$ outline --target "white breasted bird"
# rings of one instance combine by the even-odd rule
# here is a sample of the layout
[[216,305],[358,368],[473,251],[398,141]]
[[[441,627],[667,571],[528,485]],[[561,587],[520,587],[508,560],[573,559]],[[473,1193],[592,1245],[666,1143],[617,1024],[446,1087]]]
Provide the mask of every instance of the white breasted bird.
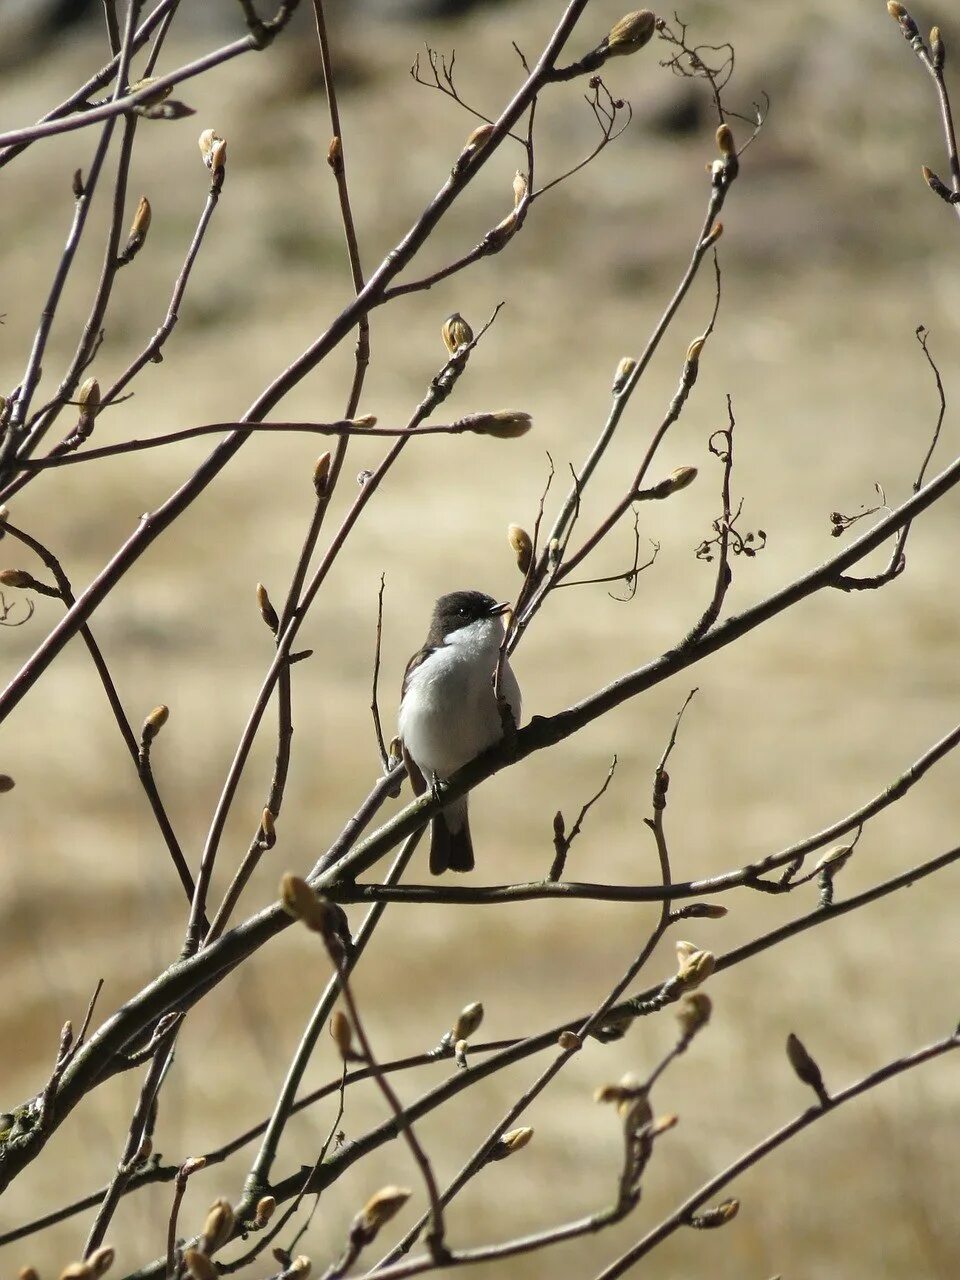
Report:
[[[421,794],[433,779],[445,780],[502,737],[502,724],[493,685],[503,634],[502,616],[510,606],[480,592],[469,590],[444,595],[435,604],[425,645],[409,660],[404,676],[398,723],[407,768],[415,794]],[[437,875],[449,869],[464,872],[474,868],[474,856],[468,820],[467,795],[449,802],[432,820],[430,870]],[[503,662],[501,693],[518,723],[521,712],[521,693],[509,663]]]

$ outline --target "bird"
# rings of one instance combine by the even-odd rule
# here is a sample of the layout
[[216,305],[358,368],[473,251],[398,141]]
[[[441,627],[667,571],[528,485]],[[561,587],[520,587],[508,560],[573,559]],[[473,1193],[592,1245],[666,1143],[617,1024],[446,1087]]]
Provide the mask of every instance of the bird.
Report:
[[[435,603],[425,644],[410,658],[404,673],[397,728],[414,794],[421,795],[434,780],[445,780],[502,737],[503,727],[493,683],[504,635],[502,617],[510,607],[509,602],[499,603],[491,596],[477,590],[462,590],[443,595]],[[448,802],[431,820],[430,870],[435,876],[449,870],[464,872],[474,869],[475,861],[468,819],[467,795]],[[503,661],[500,692],[517,723],[521,713],[521,692],[509,662]]]

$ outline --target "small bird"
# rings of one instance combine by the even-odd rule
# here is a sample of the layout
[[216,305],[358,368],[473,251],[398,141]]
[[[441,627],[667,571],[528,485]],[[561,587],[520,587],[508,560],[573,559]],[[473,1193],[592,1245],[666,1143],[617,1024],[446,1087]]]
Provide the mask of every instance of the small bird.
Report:
[[[470,590],[443,595],[436,601],[425,645],[411,657],[404,674],[398,723],[404,758],[415,794],[423,794],[430,780],[446,779],[502,737],[502,721],[492,685],[503,638],[502,616],[510,606],[478,591]],[[474,869],[474,856],[468,820],[467,795],[450,802],[432,819],[430,871],[437,876],[448,869],[463,872]],[[509,663],[504,661],[500,690],[516,722],[521,714],[521,693]]]

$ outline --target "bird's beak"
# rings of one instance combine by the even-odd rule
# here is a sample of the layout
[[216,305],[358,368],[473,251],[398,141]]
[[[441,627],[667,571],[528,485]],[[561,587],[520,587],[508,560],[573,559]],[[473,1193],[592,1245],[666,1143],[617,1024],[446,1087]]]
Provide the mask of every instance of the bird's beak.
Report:
[[489,616],[492,617],[500,616],[509,611],[512,607],[512,602],[506,601],[495,605],[490,609]]

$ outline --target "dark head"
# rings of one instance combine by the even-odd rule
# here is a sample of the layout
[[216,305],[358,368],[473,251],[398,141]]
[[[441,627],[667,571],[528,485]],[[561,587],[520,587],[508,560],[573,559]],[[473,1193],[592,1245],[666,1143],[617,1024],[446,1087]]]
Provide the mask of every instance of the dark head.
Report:
[[492,619],[501,615],[510,607],[508,602],[499,604],[493,597],[477,591],[468,590],[450,593],[439,598],[434,608],[428,639],[429,645],[441,645],[446,636],[478,621]]

